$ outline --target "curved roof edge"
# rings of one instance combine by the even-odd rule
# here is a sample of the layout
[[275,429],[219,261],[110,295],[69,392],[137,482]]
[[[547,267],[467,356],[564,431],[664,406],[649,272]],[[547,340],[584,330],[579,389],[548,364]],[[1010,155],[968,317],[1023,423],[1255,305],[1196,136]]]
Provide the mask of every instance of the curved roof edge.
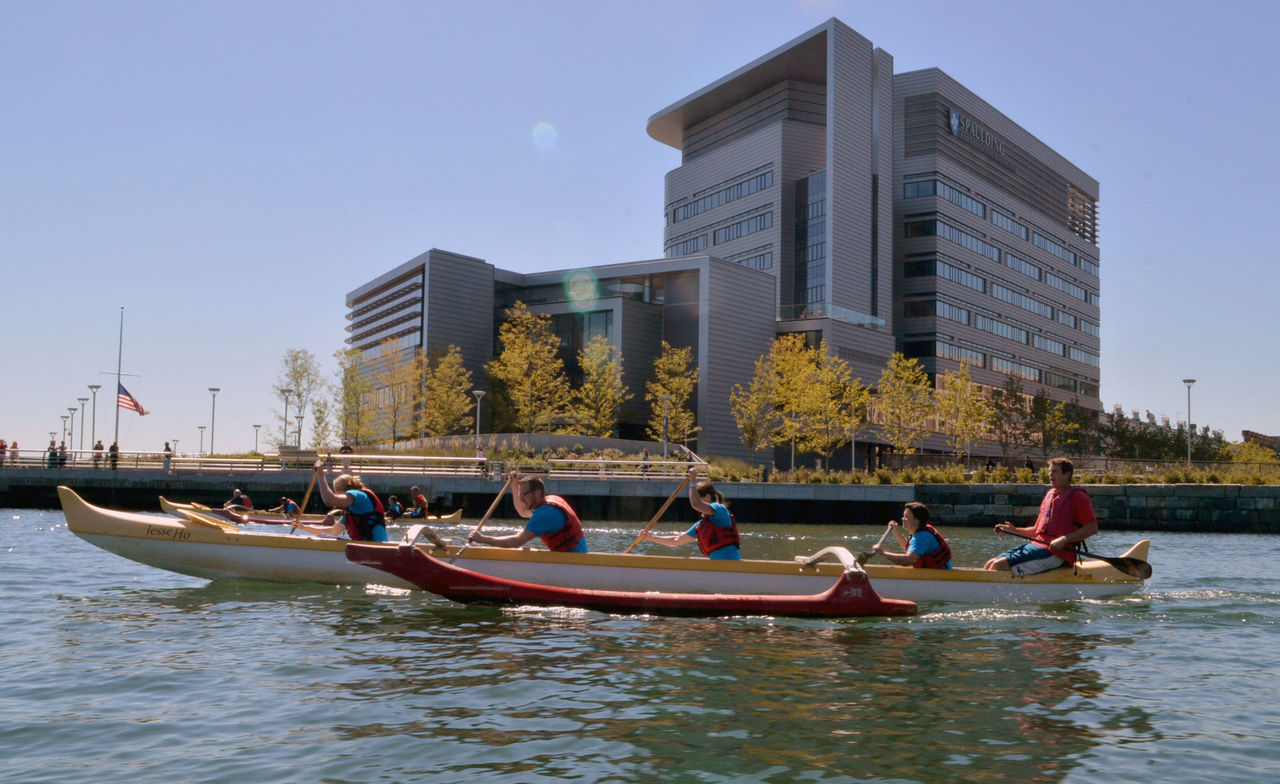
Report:
[[653,138],[676,149],[682,149],[685,129],[730,107],[749,96],[788,78],[793,78],[817,84],[827,84],[827,56],[829,33],[840,20],[833,17],[789,42],[649,117],[647,132]]

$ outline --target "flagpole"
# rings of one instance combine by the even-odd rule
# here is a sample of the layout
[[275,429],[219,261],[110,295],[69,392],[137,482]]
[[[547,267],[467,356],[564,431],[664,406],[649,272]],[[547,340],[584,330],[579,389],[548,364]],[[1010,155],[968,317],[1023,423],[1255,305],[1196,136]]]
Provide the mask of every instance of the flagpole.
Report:
[[115,406],[115,433],[113,441],[118,449],[119,413],[119,390],[121,386],[123,327],[124,306],[121,306],[120,319],[118,351],[118,359],[116,376],[117,382],[117,402]]

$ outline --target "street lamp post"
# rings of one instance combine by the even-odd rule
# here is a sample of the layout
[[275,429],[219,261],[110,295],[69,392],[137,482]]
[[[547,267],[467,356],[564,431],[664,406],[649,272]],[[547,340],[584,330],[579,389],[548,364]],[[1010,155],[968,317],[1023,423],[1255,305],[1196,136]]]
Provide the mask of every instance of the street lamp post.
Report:
[[89,401],[89,398],[79,397],[77,399],[80,403],[81,422],[80,445],[79,447],[82,452],[84,448],[83,439],[83,420],[85,404]]
[[87,386],[91,391],[93,398],[93,414],[92,419],[91,442],[96,444],[96,392],[101,388],[101,384],[91,384]]
[[62,428],[61,433],[62,437],[60,441],[65,442],[66,438],[67,428],[68,415],[61,415],[62,423]]
[[669,402],[672,397],[670,394],[661,394],[660,399],[662,400],[664,409],[663,422],[663,456],[665,461],[668,454],[668,433],[669,411]]
[[295,391],[289,388],[279,390],[284,397],[284,402],[283,433],[282,445],[288,446],[288,418],[289,396]]
[[[69,426],[67,439],[71,444],[71,448],[74,453],[74,419],[77,407],[71,406],[67,408],[69,415]],[[74,462],[74,455],[73,457],[73,464]]]
[[204,432],[207,426],[201,425],[197,426],[200,433],[200,444],[198,454],[203,456],[203,440]]
[[294,417],[298,425],[297,432],[297,440],[296,444],[299,450],[301,449],[301,442],[302,428],[305,415],[303,414],[299,414]]
[[1187,378],[1182,380],[1187,388],[1187,462],[1188,470],[1191,469],[1192,439],[1191,406],[1191,387],[1197,380],[1193,378]]
[[471,391],[476,399],[475,424],[475,445],[478,450],[480,446],[479,436],[481,400],[486,393],[485,390],[476,389]]
[[216,395],[220,390],[220,388],[209,387],[208,390],[211,394],[212,399],[211,408],[210,439],[210,455],[214,452],[215,423],[216,421]]
[[258,441],[259,431],[262,426],[261,424],[255,424],[251,426],[254,428],[255,432],[254,453],[258,453]]

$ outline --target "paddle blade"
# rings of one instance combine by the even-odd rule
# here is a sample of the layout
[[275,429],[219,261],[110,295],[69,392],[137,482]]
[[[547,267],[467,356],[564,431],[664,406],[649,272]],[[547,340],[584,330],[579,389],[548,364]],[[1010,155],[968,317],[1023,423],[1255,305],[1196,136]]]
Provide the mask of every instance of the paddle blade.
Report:
[[1101,558],[1119,571],[1131,576],[1144,580],[1150,578],[1152,574],[1152,568],[1148,562],[1136,558],[1120,557],[1113,558]]

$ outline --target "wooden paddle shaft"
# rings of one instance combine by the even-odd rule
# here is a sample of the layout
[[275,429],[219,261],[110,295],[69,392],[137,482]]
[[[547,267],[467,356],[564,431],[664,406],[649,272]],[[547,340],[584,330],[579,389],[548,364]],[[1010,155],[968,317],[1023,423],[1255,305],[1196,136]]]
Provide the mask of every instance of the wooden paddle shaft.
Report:
[[[478,532],[482,528],[493,513],[511,484],[513,478],[509,477],[472,533]],[[472,543],[468,540],[449,561],[450,565],[455,562]]]
[[681,482],[664,503],[632,544],[622,552],[626,554],[639,545],[648,531],[652,528],[673,502],[677,496],[689,482],[689,477],[687,474]]

